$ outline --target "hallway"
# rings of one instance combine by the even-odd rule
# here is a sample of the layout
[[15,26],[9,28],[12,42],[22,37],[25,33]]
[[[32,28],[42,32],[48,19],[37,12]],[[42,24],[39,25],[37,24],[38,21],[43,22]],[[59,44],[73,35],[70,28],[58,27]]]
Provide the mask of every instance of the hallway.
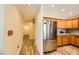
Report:
[[[39,5],[35,4],[32,5],[31,3],[31,5],[27,4],[11,4],[3,5],[5,4],[1,5],[0,6],[0,20],[1,18],[0,23],[1,25],[0,26],[1,30],[0,28],[0,40],[1,38],[0,43],[0,54],[9,55],[32,55],[43,54],[42,51],[42,37],[41,32],[42,34],[42,29],[41,24],[42,26],[41,22],[42,23],[41,19],[42,21],[42,9],[40,3]],[[24,41],[23,38],[24,35],[29,35],[29,40],[28,38],[24,38]],[[39,54],[37,51],[38,48]],[[37,50],[36,48],[37,46]]]
[[35,42],[34,40],[30,40],[27,36],[24,36],[24,41],[23,46],[21,50],[20,55],[39,55],[39,54],[36,47]]

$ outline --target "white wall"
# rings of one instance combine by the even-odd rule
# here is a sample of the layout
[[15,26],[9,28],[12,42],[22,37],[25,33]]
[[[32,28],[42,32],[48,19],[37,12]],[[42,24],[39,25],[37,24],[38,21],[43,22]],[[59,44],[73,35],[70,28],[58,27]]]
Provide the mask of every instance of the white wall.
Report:
[[35,24],[33,22],[29,22],[29,39],[35,39]]
[[24,34],[25,35],[29,35],[29,39],[35,39],[35,24],[34,23],[30,21],[31,22],[26,22],[24,25],[24,32],[23,30]]
[[36,19],[35,26],[35,42],[38,50],[40,54],[43,54],[43,23],[42,12],[42,8],[44,7],[41,7],[38,15]]
[[25,35],[29,35],[29,23],[28,22],[24,24],[23,27],[23,34]]
[[4,54],[4,5],[0,5],[0,54]]
[[[21,48],[23,43],[23,27],[21,19],[22,21],[22,19],[19,12],[18,12],[17,8],[13,5],[5,5],[6,9],[5,7],[5,53],[8,54],[19,54]],[[13,31],[13,35],[9,36],[8,35],[8,31],[11,30]],[[19,48],[16,47],[19,45]]]

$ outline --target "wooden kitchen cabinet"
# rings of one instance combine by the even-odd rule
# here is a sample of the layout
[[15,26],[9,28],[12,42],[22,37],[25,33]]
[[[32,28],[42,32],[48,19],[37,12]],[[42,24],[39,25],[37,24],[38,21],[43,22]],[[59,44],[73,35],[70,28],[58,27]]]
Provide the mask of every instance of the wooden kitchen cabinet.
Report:
[[62,21],[61,28],[66,28],[66,21],[62,20],[61,23]]
[[61,28],[62,23],[59,19],[57,22],[57,28]]
[[69,43],[69,39],[68,41],[69,36],[63,36],[63,42],[62,40],[63,44],[64,45],[68,45]]
[[66,28],[72,28],[72,20],[66,20]]
[[64,35],[60,35],[62,36],[58,36],[57,39],[57,46],[68,45],[69,43],[69,36],[65,35],[67,36]]
[[42,17],[48,20],[56,21],[57,23],[57,28],[61,29],[65,28],[69,29],[67,28],[72,28],[70,29],[75,28],[79,28],[79,19],[78,18],[66,20],[62,19],[53,18],[47,17]]
[[58,20],[57,23],[57,28],[66,28],[66,25],[64,20]]
[[77,19],[73,19],[72,22],[72,28],[79,28],[79,20]]
[[79,48],[79,36],[76,36],[76,46],[78,46]]
[[76,44],[75,41],[76,41],[75,38],[76,40],[75,36],[70,36],[69,43],[70,44],[75,45]]
[[57,36],[57,46],[62,46],[62,36]]
[[66,36],[68,35],[60,35],[62,36],[58,36],[57,39],[57,46],[61,46],[71,44],[75,46],[78,46],[79,48],[79,36],[70,35]]

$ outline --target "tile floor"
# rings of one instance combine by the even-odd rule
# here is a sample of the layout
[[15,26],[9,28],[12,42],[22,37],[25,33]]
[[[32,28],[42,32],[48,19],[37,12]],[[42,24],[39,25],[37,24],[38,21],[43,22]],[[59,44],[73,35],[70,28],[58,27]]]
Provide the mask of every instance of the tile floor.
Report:
[[24,43],[20,53],[20,55],[39,55],[39,54],[36,47],[35,42],[34,40],[31,40],[26,37],[24,39]]
[[67,45],[69,46],[58,47],[57,50],[58,51],[49,52],[51,53],[46,53],[46,55],[79,55],[79,48],[76,47],[71,45]]

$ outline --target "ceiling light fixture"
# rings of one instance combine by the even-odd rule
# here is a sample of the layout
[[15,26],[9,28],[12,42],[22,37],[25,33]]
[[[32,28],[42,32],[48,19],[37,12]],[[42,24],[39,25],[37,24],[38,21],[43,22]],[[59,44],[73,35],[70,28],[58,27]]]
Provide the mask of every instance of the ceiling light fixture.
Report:
[[63,12],[66,10],[62,9],[60,10]]
[[50,5],[53,7],[55,7],[55,5]]
[[72,12],[68,13],[71,15],[72,15]]
[[31,4],[28,4],[28,6],[31,6]]

